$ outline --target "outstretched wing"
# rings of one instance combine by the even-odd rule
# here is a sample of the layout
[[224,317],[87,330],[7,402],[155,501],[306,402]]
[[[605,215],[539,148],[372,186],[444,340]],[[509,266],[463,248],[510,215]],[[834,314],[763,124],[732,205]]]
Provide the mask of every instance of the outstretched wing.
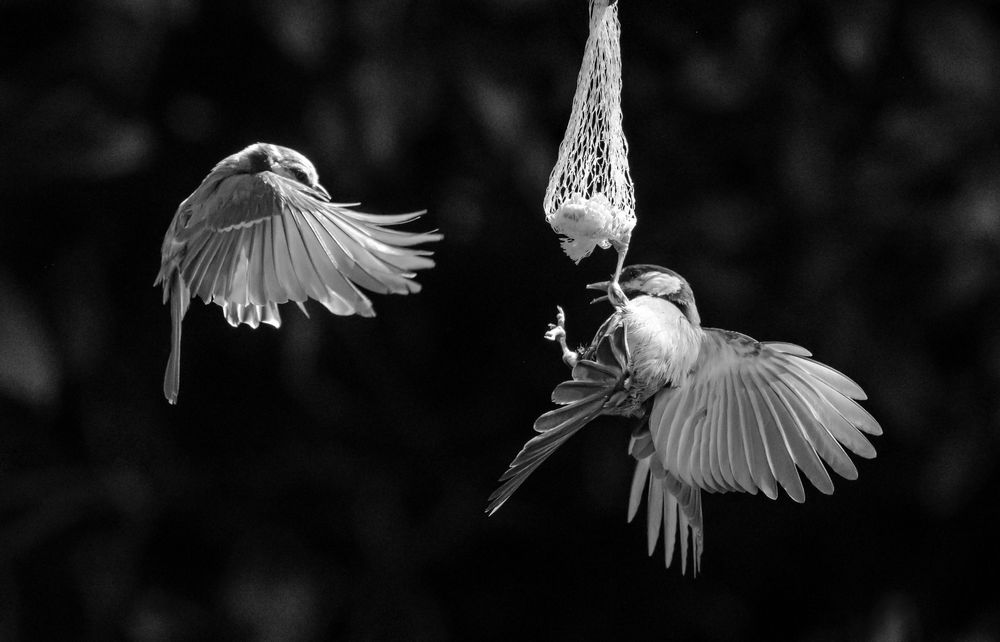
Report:
[[619,326],[600,341],[591,359],[579,359],[572,371],[572,380],[559,384],[552,393],[552,401],[561,407],[541,415],[534,423],[535,431],[541,433],[527,442],[500,478],[502,485],[490,495],[486,512],[491,515],[505,503],[534,470],[573,435],[614,404],[622,393],[629,355],[623,326]]
[[187,227],[177,231],[177,246],[183,248],[176,260],[177,270],[193,295],[222,305],[230,324],[247,323],[255,327],[260,321],[280,325],[277,304],[293,301],[301,303],[312,297],[335,314],[373,316],[372,304],[357,286],[376,292],[404,294],[419,291],[420,285],[412,280],[416,270],[432,267],[431,252],[412,248],[417,244],[439,240],[441,234],[403,232],[385,228],[417,219],[423,212],[380,216],[353,211],[350,205],[329,202],[320,192],[271,172],[230,176],[218,183],[217,188],[190,218]]
[[846,479],[857,479],[858,471],[843,447],[864,458],[874,458],[877,452],[863,434],[880,435],[882,430],[876,420],[854,401],[867,399],[861,387],[841,373],[814,360],[806,349],[786,343],[762,343],[735,332],[706,328],[699,358],[686,385],[657,392],[651,411],[649,425],[656,454],[665,471],[689,486],[715,492],[736,491],[755,493],[760,489],[773,500],[779,484],[795,501],[802,502],[806,498],[797,468],[823,493],[833,493],[833,483],[822,462]]

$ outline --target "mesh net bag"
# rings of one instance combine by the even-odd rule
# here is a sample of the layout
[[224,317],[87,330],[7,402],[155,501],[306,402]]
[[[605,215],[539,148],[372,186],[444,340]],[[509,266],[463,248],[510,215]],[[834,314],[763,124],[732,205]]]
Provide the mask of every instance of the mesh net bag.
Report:
[[589,36],[577,82],[570,119],[551,174],[544,201],[546,220],[558,234],[565,236],[562,245],[567,255],[576,262],[589,255],[597,245],[606,248],[613,245],[622,256],[636,221],[634,192],[627,159],[628,148],[622,125],[620,31],[616,3],[609,5],[607,0],[591,0]]

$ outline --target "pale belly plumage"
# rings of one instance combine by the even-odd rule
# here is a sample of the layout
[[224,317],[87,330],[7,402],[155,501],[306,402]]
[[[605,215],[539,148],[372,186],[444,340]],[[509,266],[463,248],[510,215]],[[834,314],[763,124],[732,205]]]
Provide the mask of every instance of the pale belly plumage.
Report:
[[693,327],[679,309],[668,300],[652,297],[638,297],[630,302],[620,313],[624,324],[631,357],[631,379],[629,383],[630,395],[637,403],[641,403],[667,385],[675,387],[683,384],[697,359],[701,344],[702,329]]

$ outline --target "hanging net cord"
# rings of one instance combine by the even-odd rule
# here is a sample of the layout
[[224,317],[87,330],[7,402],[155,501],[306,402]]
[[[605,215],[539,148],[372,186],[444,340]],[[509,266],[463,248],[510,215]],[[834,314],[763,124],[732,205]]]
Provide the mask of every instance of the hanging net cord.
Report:
[[[572,258],[578,260],[592,251],[594,244],[606,248],[613,244],[617,247],[627,245],[630,233],[635,224],[635,198],[627,157],[628,147],[622,125],[620,31],[616,4],[608,7],[607,0],[592,0],[590,10],[590,31],[577,82],[570,119],[551,174],[544,201],[546,219],[556,231],[576,240],[576,252],[563,245]],[[568,211],[560,211],[568,204]]]

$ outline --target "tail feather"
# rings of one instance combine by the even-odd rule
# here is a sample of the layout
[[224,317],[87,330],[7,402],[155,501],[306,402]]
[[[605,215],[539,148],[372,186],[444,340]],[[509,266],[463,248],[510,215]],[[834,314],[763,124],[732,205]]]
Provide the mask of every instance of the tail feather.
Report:
[[171,351],[166,368],[163,385],[163,392],[169,403],[176,404],[179,391],[180,377],[181,335],[182,322],[187,310],[190,300],[189,290],[180,275],[175,273],[164,286],[165,298],[170,300],[172,328],[171,335]]
[[[662,527],[664,535],[664,559],[667,569],[671,566],[676,548],[679,542],[682,573],[686,573],[689,543],[694,574],[699,573],[703,542],[703,526],[701,496],[700,490],[687,485],[662,468],[654,454],[638,459],[632,482],[628,513],[629,523],[636,517],[644,490],[648,490],[648,509],[647,540],[649,555],[653,553]],[[640,438],[636,450],[643,451]]]

